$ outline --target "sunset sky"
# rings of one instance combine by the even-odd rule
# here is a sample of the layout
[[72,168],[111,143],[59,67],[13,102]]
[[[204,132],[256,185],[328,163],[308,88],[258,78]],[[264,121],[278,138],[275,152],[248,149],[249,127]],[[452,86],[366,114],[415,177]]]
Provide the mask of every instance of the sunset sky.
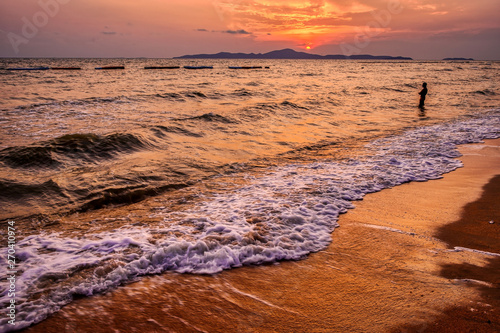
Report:
[[319,54],[362,54],[408,56],[417,59],[440,59],[446,57],[464,57],[489,60],[500,60],[500,1],[496,0],[388,0],[316,0],[306,1],[284,0],[142,0],[0,0],[0,57],[173,57],[186,54],[226,52],[267,52],[278,49],[289,48]]

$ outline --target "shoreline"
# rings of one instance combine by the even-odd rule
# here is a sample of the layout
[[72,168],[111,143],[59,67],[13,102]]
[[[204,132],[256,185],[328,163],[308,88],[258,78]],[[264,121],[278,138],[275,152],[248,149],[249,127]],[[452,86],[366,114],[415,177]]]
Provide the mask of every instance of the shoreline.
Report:
[[[465,167],[445,175],[442,179],[418,183],[409,183],[365,196],[363,201],[355,202],[356,208],[339,218],[340,227],[333,232],[331,245],[325,250],[315,253],[300,261],[234,269],[212,276],[169,273],[144,278],[137,282],[107,293],[77,300],[44,321],[24,331],[29,332],[55,332],[68,331],[91,332],[107,332],[113,329],[128,331],[220,332],[225,330],[248,332],[341,332],[433,331],[438,326],[452,332],[469,329],[469,324],[483,332],[494,331],[500,327],[500,306],[495,295],[489,300],[484,297],[497,282],[493,279],[482,284],[477,278],[469,277],[464,267],[487,267],[493,260],[484,254],[467,251],[457,251],[439,238],[441,228],[459,221],[467,206],[481,199],[483,188],[496,175],[500,174],[500,138],[486,143],[459,147]],[[453,267],[462,275],[451,277],[443,267]],[[498,228],[500,220],[490,225]],[[474,318],[467,317],[471,312]]]

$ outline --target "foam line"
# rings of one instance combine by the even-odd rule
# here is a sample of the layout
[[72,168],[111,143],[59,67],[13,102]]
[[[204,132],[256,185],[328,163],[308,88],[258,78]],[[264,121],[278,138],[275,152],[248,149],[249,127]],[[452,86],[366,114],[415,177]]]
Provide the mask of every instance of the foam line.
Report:
[[481,254],[489,256],[493,256],[500,257],[500,253],[496,253],[474,249],[462,247],[454,247],[454,251],[460,252],[465,251]]

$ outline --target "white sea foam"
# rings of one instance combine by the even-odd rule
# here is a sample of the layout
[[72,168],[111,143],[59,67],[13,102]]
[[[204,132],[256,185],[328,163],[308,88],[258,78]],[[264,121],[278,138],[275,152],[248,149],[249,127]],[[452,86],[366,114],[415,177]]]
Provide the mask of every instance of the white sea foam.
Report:
[[454,249],[449,251],[455,252],[459,252],[466,251],[475,253],[488,256],[493,256],[500,257],[500,254],[498,253],[491,252],[474,249],[463,247],[454,247]]
[[[17,309],[15,327],[7,324],[8,319],[0,318],[0,331],[22,328],[41,320],[72,300],[73,295],[91,295],[133,280],[138,276],[166,271],[212,274],[235,267],[304,258],[307,254],[324,249],[331,241],[331,233],[337,225],[338,216],[353,207],[352,201],[359,200],[366,194],[412,181],[421,181],[440,178],[444,174],[462,166],[456,146],[460,144],[479,142],[483,139],[500,137],[500,109],[471,119],[410,130],[402,135],[377,140],[368,145],[370,155],[358,160],[353,159],[339,162],[321,162],[304,165],[288,165],[272,169],[266,175],[251,180],[249,184],[230,192],[219,194],[187,212],[173,224],[173,214],[160,209],[155,213],[168,222],[168,231],[159,227],[155,229],[124,227],[113,231],[71,239],[55,234],[42,234],[28,237],[18,242],[17,250],[19,261],[16,289]],[[1,295],[0,304],[4,309],[9,299],[5,290]],[[29,297],[42,291],[42,296],[35,300]],[[0,265],[6,266],[5,255],[1,255]],[[6,281],[3,273],[2,282]]]

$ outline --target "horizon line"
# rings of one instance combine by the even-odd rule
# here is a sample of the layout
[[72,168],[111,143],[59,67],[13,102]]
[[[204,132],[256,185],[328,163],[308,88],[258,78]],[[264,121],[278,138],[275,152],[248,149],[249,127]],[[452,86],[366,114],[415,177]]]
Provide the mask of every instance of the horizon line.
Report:
[[[320,61],[341,61],[345,60],[352,61],[423,61],[500,61],[500,59],[467,59],[467,58],[456,60],[444,60],[447,58],[439,59],[376,59],[302,59],[280,58],[264,58],[260,59],[242,58],[179,58],[183,56],[171,57],[146,57],[142,56],[138,57],[111,57],[105,56],[101,57],[97,56],[87,57],[76,57],[72,56],[68,57],[52,56],[28,56],[6,57],[0,56],[0,59],[163,59],[180,60],[184,61],[189,60],[255,60],[297,60]],[[461,57],[446,57],[449,58],[463,58]],[[375,57],[378,55],[370,55]],[[393,57],[399,57],[398,55]]]

